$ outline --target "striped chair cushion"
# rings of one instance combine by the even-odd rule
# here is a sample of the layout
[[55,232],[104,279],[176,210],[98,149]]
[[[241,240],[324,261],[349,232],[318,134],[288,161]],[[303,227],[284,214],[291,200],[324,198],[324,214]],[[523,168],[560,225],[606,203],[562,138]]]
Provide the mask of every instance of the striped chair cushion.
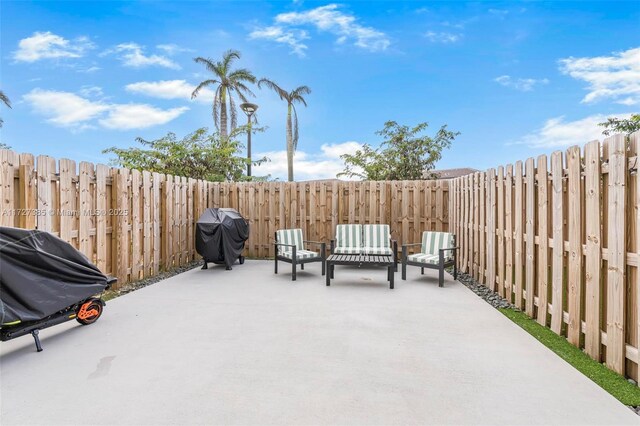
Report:
[[334,253],[337,254],[358,254],[362,252],[364,250],[360,247],[335,247],[334,249]]
[[[436,256],[436,263],[438,262],[437,258],[439,254],[439,249],[449,248],[453,247],[453,234],[450,233],[427,231],[423,232],[422,241],[421,254],[434,255]],[[453,256],[452,250],[445,252],[445,260],[450,260]]]
[[418,253],[419,254],[415,254],[407,256],[407,260],[411,262],[414,262],[428,264],[432,264],[437,265],[439,262],[439,255],[435,255]]
[[[319,258],[320,254],[319,253],[307,250],[296,250],[296,259],[300,260],[301,259]],[[293,254],[292,251],[283,251],[281,255],[284,257],[291,259],[293,258]]]
[[[295,245],[297,251],[303,250],[303,244],[302,229],[286,229],[284,230],[277,230],[276,235],[277,243],[279,243],[291,245]],[[291,247],[278,246],[278,254],[283,254],[288,251],[292,251]]]
[[366,247],[366,245],[363,249],[363,253],[367,254],[376,255],[387,255],[392,256],[393,254],[393,250],[389,247]]
[[362,249],[362,225],[358,224],[349,224],[345,225],[337,225],[336,230],[336,240],[335,253],[359,253]]
[[391,243],[390,230],[389,225],[383,224],[371,224],[367,225],[363,225],[364,243],[364,247],[379,248],[391,248]]

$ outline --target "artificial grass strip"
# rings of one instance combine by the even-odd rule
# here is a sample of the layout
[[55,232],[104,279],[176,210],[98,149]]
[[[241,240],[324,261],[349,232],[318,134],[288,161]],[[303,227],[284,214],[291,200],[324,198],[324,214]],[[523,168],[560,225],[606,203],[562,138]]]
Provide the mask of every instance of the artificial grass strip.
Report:
[[551,329],[544,327],[530,318],[523,312],[512,309],[498,309],[502,313],[579,371],[589,378],[625,405],[632,406],[640,406],[640,388],[627,381],[625,378],[592,359],[580,349],[570,344],[565,338],[554,333]]

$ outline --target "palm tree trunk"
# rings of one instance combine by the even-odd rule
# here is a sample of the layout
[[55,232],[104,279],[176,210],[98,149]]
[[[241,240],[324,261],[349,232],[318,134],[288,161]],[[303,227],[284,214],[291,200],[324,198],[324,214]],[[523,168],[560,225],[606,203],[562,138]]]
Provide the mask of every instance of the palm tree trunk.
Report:
[[288,176],[288,181],[293,183],[293,156],[294,152],[292,132],[292,107],[289,103],[288,108],[286,130],[287,154]]
[[220,132],[222,139],[226,139],[228,135],[227,124],[227,113],[226,98],[227,92],[225,87],[222,87],[220,94],[221,99],[220,102]]

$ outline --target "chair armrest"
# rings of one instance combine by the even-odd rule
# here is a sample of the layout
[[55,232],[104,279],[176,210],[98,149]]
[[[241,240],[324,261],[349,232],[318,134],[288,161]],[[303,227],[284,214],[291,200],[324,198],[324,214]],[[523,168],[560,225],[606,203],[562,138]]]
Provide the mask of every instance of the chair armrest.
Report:
[[335,244],[336,239],[335,241],[335,239],[331,239],[330,242],[330,254],[334,254]]
[[457,250],[460,248],[458,247],[453,247],[449,248],[439,249],[439,251],[444,251]]
[[402,247],[407,247],[418,246],[422,244],[423,243],[413,243],[411,244],[403,244]]
[[291,244],[277,243],[277,242],[273,244],[276,246],[293,247],[295,248],[296,246]]

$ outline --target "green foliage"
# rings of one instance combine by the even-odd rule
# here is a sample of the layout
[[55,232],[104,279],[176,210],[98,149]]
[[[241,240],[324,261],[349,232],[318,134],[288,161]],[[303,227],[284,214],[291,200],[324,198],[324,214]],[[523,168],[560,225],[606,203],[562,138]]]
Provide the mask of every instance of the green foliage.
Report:
[[640,131],[640,114],[632,114],[629,119],[619,119],[615,117],[611,118],[612,117],[608,118],[606,122],[600,123],[598,125],[606,129],[601,133],[606,136],[622,133],[628,136],[635,132]]
[[[207,180],[212,181],[236,181],[249,180],[245,174],[248,158],[240,156],[240,152],[243,148],[243,144],[238,141],[238,136],[246,133],[246,125],[235,129],[229,137],[223,137],[217,133],[209,134],[207,128],[201,128],[179,140],[174,133],[169,133],[160,139],[149,141],[140,138],[136,139],[143,147],[120,148],[112,147],[103,151],[103,153],[113,153],[117,157],[111,161],[115,166]],[[268,159],[264,158],[253,162],[253,164],[260,164]],[[254,127],[253,131],[263,131]]]
[[625,378],[592,359],[578,348],[572,345],[563,337],[556,334],[551,330],[531,319],[523,312],[511,309],[499,309],[502,313],[579,371],[612,395],[625,405],[640,406],[640,388],[628,382]]
[[449,131],[445,125],[440,128],[434,137],[420,134],[429,126],[425,121],[411,128],[405,125],[400,125],[394,121],[388,121],[382,130],[375,133],[385,139],[378,148],[372,148],[369,144],[364,144],[361,150],[357,150],[354,154],[345,154],[341,156],[345,163],[345,170],[337,176],[358,177],[365,180],[411,180],[424,179],[424,173],[433,169],[436,162],[441,159],[442,150],[451,146],[452,141],[461,133]]
[[[4,103],[8,108],[11,108],[11,104],[10,100],[3,91],[0,90],[0,102]],[[3,121],[0,117],[0,127],[2,127],[3,123]],[[2,146],[0,146],[0,148],[9,148],[5,145],[4,147]]]

